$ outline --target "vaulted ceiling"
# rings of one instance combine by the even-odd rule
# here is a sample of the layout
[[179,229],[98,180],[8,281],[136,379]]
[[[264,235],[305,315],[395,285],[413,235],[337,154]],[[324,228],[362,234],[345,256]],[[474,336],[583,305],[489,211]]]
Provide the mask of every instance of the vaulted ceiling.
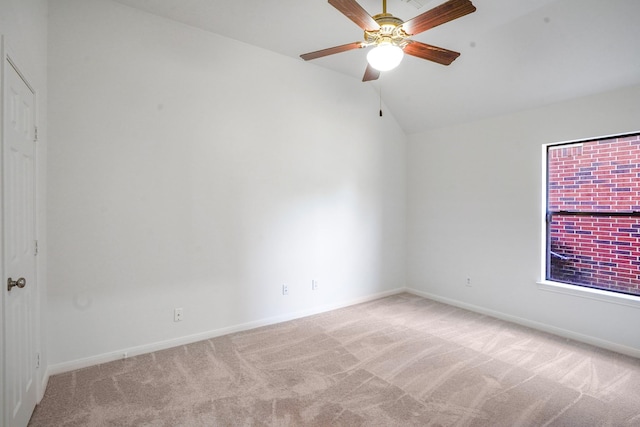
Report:
[[[399,67],[383,74],[378,81],[361,83],[366,64],[366,49],[358,49],[307,62],[306,66],[327,68],[353,77],[353,84],[370,85],[373,91],[382,91],[382,99],[408,134],[433,128],[453,125],[624,87],[640,84],[640,0],[471,0],[477,8],[476,12],[417,35],[413,39],[459,52],[461,56],[448,67],[406,55]],[[324,0],[114,0],[120,3],[272,51],[302,61],[300,54],[334,46],[363,40],[363,31]],[[387,0],[387,11],[405,21],[444,2],[444,0]],[[382,12],[382,0],[359,0],[360,5],[372,15]]]

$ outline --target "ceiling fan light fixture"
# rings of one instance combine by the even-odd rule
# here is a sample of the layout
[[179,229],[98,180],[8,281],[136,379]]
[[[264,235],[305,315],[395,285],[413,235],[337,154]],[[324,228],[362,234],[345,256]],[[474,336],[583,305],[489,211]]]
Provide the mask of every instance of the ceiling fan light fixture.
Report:
[[388,42],[382,42],[367,53],[367,62],[374,68],[379,71],[388,71],[397,67],[403,59],[404,54],[403,49],[398,46]]
[[[327,0],[330,4],[364,31],[364,40],[360,42],[354,42],[300,55],[302,59],[306,61],[356,49],[372,47],[367,56],[368,64],[362,80],[364,82],[379,79],[380,72],[390,70],[398,66],[405,54],[449,66],[461,53],[429,45],[409,38],[413,36],[476,11],[476,7],[472,4],[471,0],[447,0],[443,3],[407,21],[398,18],[387,12],[386,4],[388,0],[382,0],[382,13],[372,16],[355,0]],[[421,5],[425,2],[434,0],[402,0],[406,2],[413,2]]]

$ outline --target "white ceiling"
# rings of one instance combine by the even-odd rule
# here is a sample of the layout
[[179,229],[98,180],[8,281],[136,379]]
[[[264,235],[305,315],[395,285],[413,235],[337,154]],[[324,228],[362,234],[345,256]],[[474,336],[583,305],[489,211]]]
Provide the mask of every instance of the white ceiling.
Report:
[[[398,69],[383,74],[379,81],[366,83],[360,82],[366,66],[366,48],[309,61],[306,66],[321,66],[352,76],[355,84],[367,84],[377,91],[382,84],[382,99],[408,134],[433,128],[452,125],[521,110],[640,83],[640,0],[471,0],[477,8],[476,12],[420,34],[412,39],[460,52],[461,56],[448,67],[406,55]],[[114,0],[120,3],[298,59],[300,54],[325,48],[362,40],[362,30],[324,0]],[[388,11],[405,21],[438,5],[445,0],[419,0],[426,5],[420,9],[405,0],[387,0]],[[382,11],[382,0],[358,0],[372,16]]]

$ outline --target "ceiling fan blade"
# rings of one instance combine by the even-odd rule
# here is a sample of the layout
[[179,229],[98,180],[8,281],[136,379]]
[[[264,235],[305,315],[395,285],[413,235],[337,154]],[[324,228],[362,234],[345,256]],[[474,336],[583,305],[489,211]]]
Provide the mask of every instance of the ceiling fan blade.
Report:
[[380,71],[379,71],[374,68],[369,64],[367,64],[367,67],[364,74],[362,81],[364,82],[369,81],[376,80],[378,79],[380,75]]
[[379,30],[380,28],[379,24],[354,0],[328,0],[328,2],[348,18],[365,31],[372,31]]
[[442,48],[415,41],[411,41],[404,47],[404,52],[409,55],[439,63],[443,65],[450,65],[460,54],[460,53]]
[[414,35],[463,16],[476,11],[475,7],[470,0],[450,0],[434,8],[407,21],[402,26],[403,30],[410,35]]
[[330,55],[347,51],[355,49],[364,47],[362,42],[355,42],[347,44],[333,47],[325,49],[307,53],[300,55],[300,57],[306,61]]

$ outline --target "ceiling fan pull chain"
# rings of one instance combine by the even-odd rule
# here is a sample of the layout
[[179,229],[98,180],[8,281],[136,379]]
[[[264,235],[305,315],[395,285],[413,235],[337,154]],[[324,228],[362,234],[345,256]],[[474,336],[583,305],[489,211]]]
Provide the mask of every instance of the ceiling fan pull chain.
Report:
[[379,116],[381,117],[383,116],[382,107],[382,80],[378,80],[380,81],[379,98],[380,105],[379,106],[380,110],[379,111]]

